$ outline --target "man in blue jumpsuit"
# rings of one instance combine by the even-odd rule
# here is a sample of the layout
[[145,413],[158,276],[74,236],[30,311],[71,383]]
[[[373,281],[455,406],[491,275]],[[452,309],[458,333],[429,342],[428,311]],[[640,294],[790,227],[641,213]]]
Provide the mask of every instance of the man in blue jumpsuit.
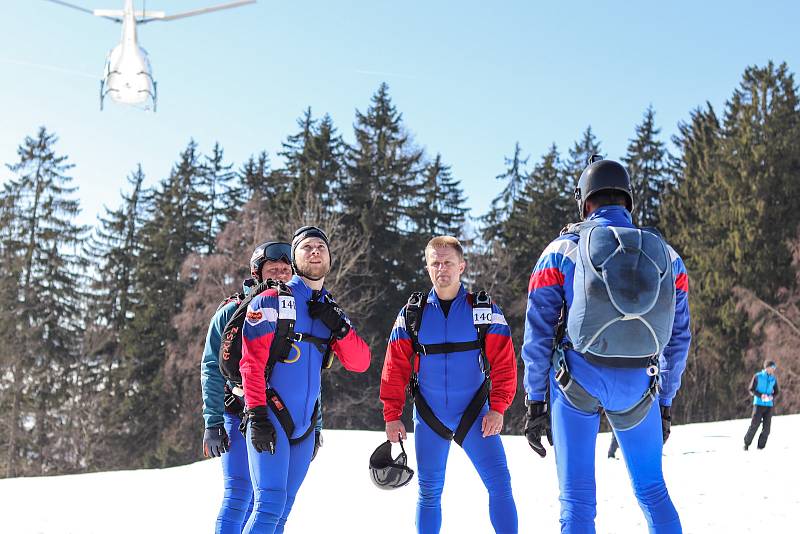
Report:
[[[219,354],[222,332],[238,305],[238,298],[229,298],[219,307],[210,322],[201,363],[201,382],[205,430],[203,438],[203,452],[206,457],[222,457],[224,492],[223,500],[217,519],[215,533],[220,534],[239,534],[252,508],[252,491],[245,442],[239,430],[241,408],[243,407],[242,394],[235,385],[226,383],[219,366]],[[268,242],[256,247],[250,259],[251,278],[243,283],[243,295],[247,294],[252,286],[268,278],[288,282],[293,274],[290,264],[290,243]],[[318,421],[318,433],[321,429],[321,421]],[[239,395],[232,397],[234,390]]]
[[766,445],[771,428],[771,421],[774,398],[778,396],[779,390],[775,373],[777,366],[774,361],[768,360],[764,362],[764,369],[753,376],[749,390],[753,398],[753,407],[751,423],[744,438],[744,450],[748,450],[759,427],[763,423],[762,430],[759,436],[757,444],[757,449],[763,449]]
[[[440,531],[442,520],[441,498],[451,440],[458,441],[475,467],[489,494],[489,517],[496,533],[517,533],[517,515],[504,449],[499,435],[503,427],[504,413],[513,400],[517,383],[516,360],[510,330],[499,307],[485,298],[483,315],[473,301],[478,295],[468,294],[460,280],[465,267],[462,247],[456,238],[448,236],[432,238],[425,251],[427,267],[433,286],[422,309],[417,341],[413,341],[409,332],[414,327],[405,323],[409,313],[401,311],[390,335],[381,379],[380,398],[383,403],[387,438],[393,442],[406,438],[406,430],[400,419],[410,378],[419,386],[415,394],[415,444],[419,478],[419,497],[416,517],[417,531],[421,534],[434,534]],[[488,365],[490,390],[486,399],[486,377],[473,313],[486,316],[485,355]],[[416,352],[417,356],[412,372],[412,357]],[[433,413],[426,416],[425,405]]]
[[[321,370],[331,350],[347,370],[364,373],[369,366],[371,354],[368,345],[357,334],[349,319],[324,288],[325,276],[330,272],[331,260],[328,238],[321,229],[307,225],[297,230],[292,241],[291,256],[295,274],[286,285],[290,295],[284,287],[270,289],[255,297],[249,304],[243,330],[240,368],[248,411],[247,450],[254,493],[253,511],[243,530],[245,534],[279,534],[283,532],[298,491],[305,477],[314,452],[313,428],[319,405]],[[345,509],[351,504],[345,491],[337,496]],[[294,334],[282,329],[289,323],[293,324]]]
[[[566,232],[547,246],[535,266],[530,279],[522,357],[525,365],[524,382],[528,407],[526,434],[532,449],[543,457],[547,453],[540,439],[545,435],[554,447],[560,488],[561,531],[567,533],[594,533],[596,512],[595,451],[601,408],[605,409],[623,452],[635,494],[644,513],[651,533],[680,533],[681,524],[664,482],[661,460],[662,446],[669,434],[671,404],[680,384],[690,342],[687,274],[682,259],[651,232],[637,232],[631,218],[633,199],[628,172],[617,162],[593,159],[582,173],[575,194],[585,230]],[[582,279],[573,287],[578,264],[581,268],[580,276],[595,276],[583,267],[590,248],[581,249],[597,227],[601,228],[599,235],[634,236],[640,242],[619,246],[614,254],[642,253],[636,248],[646,241],[660,246],[663,254],[662,294],[669,304],[661,317],[663,342],[653,344],[654,349],[645,365],[620,353],[615,357],[600,357],[575,350],[570,334],[571,320],[588,320],[594,311],[588,303],[599,294],[608,301],[610,290],[589,296]],[[623,329],[636,321],[623,313],[617,319]],[[634,303],[638,301],[635,287],[624,296]],[[574,303],[585,303],[585,308],[575,311]],[[639,261],[630,268],[639,269],[645,262]],[[623,286],[626,274],[616,278]],[[604,283],[600,277],[590,281]],[[630,340],[638,344],[644,338]]]

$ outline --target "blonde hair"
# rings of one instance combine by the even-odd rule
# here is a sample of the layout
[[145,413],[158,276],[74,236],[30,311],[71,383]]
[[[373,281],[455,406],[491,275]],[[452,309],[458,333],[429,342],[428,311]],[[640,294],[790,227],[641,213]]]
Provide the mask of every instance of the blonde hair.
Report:
[[425,253],[426,259],[428,251],[437,248],[451,247],[455,250],[462,262],[464,258],[463,252],[463,248],[459,240],[452,236],[436,236],[429,241],[425,249]]

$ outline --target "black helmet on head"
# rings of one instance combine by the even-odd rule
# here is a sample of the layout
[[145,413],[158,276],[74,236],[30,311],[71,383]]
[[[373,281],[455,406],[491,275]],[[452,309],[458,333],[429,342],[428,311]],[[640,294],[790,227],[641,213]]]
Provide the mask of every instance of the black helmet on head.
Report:
[[259,283],[263,282],[261,275],[261,270],[264,264],[268,261],[284,261],[291,266],[291,247],[290,243],[270,241],[257,246],[252,253],[250,261],[250,271],[253,278]]
[[409,483],[413,477],[414,471],[407,466],[407,456],[404,449],[402,441],[399,441],[402,453],[396,458],[392,458],[391,453],[392,443],[388,440],[379,446],[372,454],[369,461],[370,472],[373,483],[380,489],[389,490],[399,488]]
[[575,199],[577,203],[581,219],[585,218],[585,202],[594,194],[604,190],[612,190],[624,193],[627,197],[626,206],[629,212],[633,212],[633,195],[630,178],[625,168],[618,162],[611,160],[604,160],[600,155],[592,155],[587,166],[582,172],[575,190]]

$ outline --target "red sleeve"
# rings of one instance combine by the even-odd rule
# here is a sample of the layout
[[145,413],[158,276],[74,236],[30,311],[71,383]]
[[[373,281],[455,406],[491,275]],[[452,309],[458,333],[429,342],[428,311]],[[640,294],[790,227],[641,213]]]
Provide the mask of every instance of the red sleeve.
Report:
[[410,338],[397,338],[393,335],[388,344],[381,377],[380,392],[380,399],[384,406],[384,420],[387,422],[399,420],[401,417],[406,397],[406,387],[409,382],[411,371],[410,358],[412,354],[412,346]]
[[517,386],[517,368],[516,357],[511,337],[505,335],[488,333],[486,337],[486,351],[490,366],[490,376],[492,384],[489,400],[490,408],[495,411],[503,414],[510,405],[515,395]]
[[347,370],[360,373],[366,371],[370,364],[371,356],[371,352],[369,347],[366,343],[355,331],[352,326],[348,333],[343,339],[334,341],[332,348],[342,364]]
[[277,318],[277,310],[265,296],[258,296],[250,303],[243,326],[242,339],[242,358],[240,362],[240,367],[247,408],[266,405],[266,389],[265,370],[275,329]]
[[240,364],[240,371],[242,378],[245,397],[248,408],[266,405],[266,392],[265,369],[269,354],[269,349],[275,333],[271,333],[264,336],[250,340],[243,337],[242,350],[242,358]]

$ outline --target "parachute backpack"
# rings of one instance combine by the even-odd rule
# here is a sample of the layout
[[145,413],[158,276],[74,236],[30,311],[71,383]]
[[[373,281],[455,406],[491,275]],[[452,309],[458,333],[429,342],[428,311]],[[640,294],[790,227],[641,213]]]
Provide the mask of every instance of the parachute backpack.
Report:
[[589,362],[612,367],[644,368],[654,364],[670,339],[674,319],[676,298],[671,257],[667,246],[656,230],[607,226],[590,221],[571,225],[563,232],[579,236],[573,288],[574,295],[567,319],[566,330],[573,348],[584,355]]

